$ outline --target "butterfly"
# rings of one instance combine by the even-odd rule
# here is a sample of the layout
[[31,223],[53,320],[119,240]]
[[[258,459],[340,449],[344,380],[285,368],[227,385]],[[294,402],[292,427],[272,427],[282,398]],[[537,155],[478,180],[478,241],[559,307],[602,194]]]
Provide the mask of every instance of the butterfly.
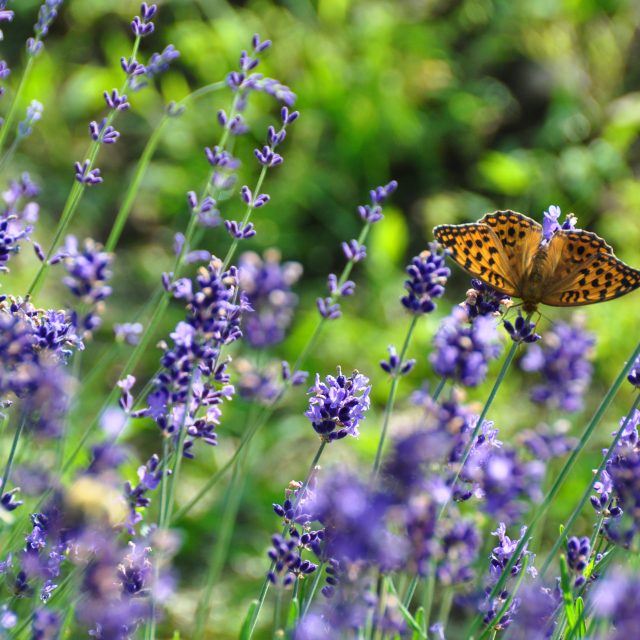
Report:
[[513,211],[497,211],[486,215],[476,223],[453,225],[440,225],[434,228],[434,236],[448,251],[453,260],[466,271],[503,294],[522,299],[524,312],[533,313],[539,304],[563,307],[586,305],[615,299],[640,287],[640,271],[633,269],[617,258],[608,244],[594,233],[582,230],[560,229],[547,241],[543,241],[543,226],[529,217]]

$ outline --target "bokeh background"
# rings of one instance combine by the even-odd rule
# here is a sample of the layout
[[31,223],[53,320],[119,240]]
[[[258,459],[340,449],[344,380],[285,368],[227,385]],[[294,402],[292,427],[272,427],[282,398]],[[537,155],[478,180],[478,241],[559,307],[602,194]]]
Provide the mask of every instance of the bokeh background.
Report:
[[[395,177],[400,186],[371,238],[368,260],[356,268],[357,293],[343,303],[344,317],[328,326],[305,368],[327,374],[340,364],[348,371],[356,368],[372,378],[374,405],[359,439],[330,446],[324,463],[368,467],[372,461],[389,384],[377,365],[390,343],[400,344],[410,321],[400,304],[404,265],[431,240],[434,224],[474,221],[492,209],[510,208],[540,219],[551,203],[577,215],[579,226],[600,233],[627,263],[640,268],[640,143],[640,5],[632,0],[451,0],[297,0],[269,1],[174,0],[161,3],[155,33],[143,42],[141,59],[172,42],[182,55],[156,86],[131,95],[132,110],[119,119],[120,142],[103,150],[98,162],[106,183],[87,192],[71,231],[104,242],[135,164],[166,103],[227,75],[255,31],[275,42],[260,70],[293,88],[301,115],[283,146],[284,165],[269,174],[266,189],[273,201],[254,216],[258,234],[245,248],[258,251],[277,246],[285,260],[300,261],[305,273],[296,289],[300,303],[288,340],[267,355],[237,354],[264,363],[269,358],[294,360],[316,322],[315,297],[324,294],[326,274],[342,269],[341,241],[357,237],[361,225],[355,207],[368,199],[368,189]],[[26,169],[41,186],[41,222],[34,237],[46,246],[72,182],[72,164],[85,156],[88,122],[104,113],[102,91],[122,84],[119,58],[130,51],[129,21],[138,11],[138,2],[125,0],[67,0],[48,38],[24,96],[44,103],[44,117],[0,177],[5,182]],[[202,150],[220,137],[214,113],[230,105],[230,92],[220,91],[196,102],[167,129],[145,179],[115,257],[113,289],[103,325],[82,365],[88,369],[112,348],[112,323],[132,321],[172,262],[173,234],[187,227],[186,191],[200,189],[208,170]],[[250,600],[256,597],[267,565],[265,551],[279,523],[271,508],[291,479],[303,477],[318,442],[304,416],[304,389],[296,388],[253,444],[230,556],[215,592],[210,638],[234,637]],[[567,428],[579,432],[637,342],[639,293],[617,301],[584,309],[586,326],[597,335],[594,379],[584,412],[572,418]],[[182,548],[177,563],[182,589],[170,603],[168,625],[187,635],[201,588],[203,567],[218,531],[223,481],[181,525]],[[469,279],[457,269],[437,312],[421,322],[410,352],[419,364],[402,383],[393,430],[414,420],[407,398],[411,391],[434,379],[427,362],[430,342],[440,318],[464,298]],[[184,503],[234,450],[251,414],[249,405],[238,400],[228,407],[219,430],[219,446],[185,465],[177,501]],[[491,412],[504,440],[541,423],[566,419],[565,415],[541,412],[527,401],[526,380],[514,369]],[[629,389],[622,391],[545,523],[550,538],[599,459],[599,451],[631,401]],[[252,130],[235,148],[243,163],[241,183],[254,184],[259,169],[251,154],[280,109],[269,96],[255,95],[246,114]],[[19,0],[2,45],[16,84],[39,1]],[[128,428],[132,470],[161,446],[154,427],[141,419]],[[114,384],[126,356],[124,351],[82,398],[78,415],[91,418]],[[38,265],[26,251],[3,284],[4,293],[24,292]],[[66,295],[53,270],[38,303],[60,306]],[[219,256],[225,254],[230,239],[221,228],[208,231],[201,245]],[[151,348],[135,375],[143,382],[156,370],[160,351]],[[177,303],[166,315],[155,341],[166,335],[183,314]],[[571,317],[570,310],[542,309],[541,330],[553,319]],[[241,206],[235,198],[224,205],[223,214],[237,218]],[[468,400],[483,401],[487,386],[470,392]],[[81,434],[82,419],[72,427]]]

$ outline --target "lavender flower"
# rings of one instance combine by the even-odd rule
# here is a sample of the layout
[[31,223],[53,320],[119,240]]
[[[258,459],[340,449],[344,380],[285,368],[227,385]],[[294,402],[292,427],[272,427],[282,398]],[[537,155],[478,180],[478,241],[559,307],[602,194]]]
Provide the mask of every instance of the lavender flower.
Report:
[[608,572],[602,580],[594,589],[591,595],[594,613],[597,618],[610,621],[614,624],[608,626],[606,640],[626,640],[637,634],[637,612],[640,605],[640,582],[637,575],[626,571],[622,568],[618,567]]
[[346,473],[334,473],[320,484],[309,507],[313,520],[317,520],[324,526],[323,545],[323,556],[334,558],[342,565],[354,563],[364,563],[370,566],[376,566],[385,571],[398,567],[402,563],[406,549],[404,541],[390,532],[387,527],[387,514],[391,503],[385,495],[368,487],[358,476]]
[[309,408],[304,415],[310,420],[314,429],[324,441],[329,442],[351,435],[355,437],[359,435],[358,427],[370,405],[369,393],[371,389],[368,378],[356,371],[349,377],[343,375],[340,367],[337,367],[337,377],[327,375],[324,382],[320,382],[320,375],[316,374],[315,384],[309,390]]
[[410,372],[415,364],[415,359],[411,359],[401,362],[394,345],[390,345],[388,348],[389,355],[389,359],[380,361],[380,365],[383,370],[393,376],[400,376],[405,375]]
[[396,190],[398,185],[397,181],[393,180],[386,185],[377,187],[370,191],[371,204],[363,205],[358,206],[358,214],[364,223],[374,224],[383,218],[382,210],[382,206],[388,197]]
[[40,608],[35,611],[32,624],[32,640],[55,640],[58,636],[61,624],[61,618],[58,613],[44,608]]
[[298,579],[316,571],[317,565],[307,560],[303,560],[299,551],[299,538],[296,536],[291,539],[285,540],[281,535],[277,534],[272,537],[272,547],[269,551],[268,554],[274,564],[274,569],[269,572],[268,576],[270,581],[274,584],[278,584],[278,578],[280,577],[282,586],[287,587],[292,585]]
[[112,126],[107,124],[107,118],[103,118],[100,123],[93,121],[89,124],[89,129],[90,137],[95,141],[106,144],[114,144],[118,140],[120,133]]
[[511,298],[497,291],[480,280],[476,279],[471,279],[471,287],[466,293],[466,301],[461,305],[465,310],[470,320],[480,316],[490,315],[499,317],[502,307],[510,307],[512,303]]
[[149,5],[145,2],[143,2],[140,8],[141,16],[135,16],[131,24],[132,31],[136,37],[141,38],[150,35],[154,30],[155,26],[152,20],[157,12],[157,6],[154,4]]
[[525,512],[530,501],[536,502],[541,500],[542,496],[541,484],[545,473],[545,464],[537,460],[526,462],[521,460],[516,450],[503,447],[480,447],[476,446],[466,463],[460,478],[472,483],[474,488],[472,493],[483,500],[479,506],[493,517],[510,522],[517,522]]
[[432,299],[441,297],[444,293],[444,287],[450,274],[450,269],[445,266],[445,255],[436,243],[431,243],[428,249],[413,258],[411,264],[405,269],[410,278],[405,281],[404,287],[409,293],[401,299],[402,304],[411,312],[416,314],[429,313],[437,307]]
[[35,123],[42,119],[43,106],[38,100],[32,100],[28,107],[27,106],[25,117],[23,121],[19,122],[18,126],[17,135],[18,138],[24,138],[30,135],[33,127]]
[[528,322],[519,310],[519,312],[514,324],[507,320],[504,320],[504,327],[514,342],[523,343],[531,343],[536,342],[541,339],[541,336],[535,332],[536,324],[532,322]]
[[[161,359],[162,370],[155,380],[155,390],[149,395],[147,408],[134,412],[134,416],[148,416],[153,418],[163,432],[178,442],[182,428],[186,429],[187,434],[182,454],[187,457],[193,457],[191,450],[196,440],[201,440],[210,445],[216,445],[215,429],[221,415],[221,405],[233,397],[234,389],[226,372],[227,361],[220,362],[221,348],[241,338],[240,325],[242,314],[250,308],[243,293],[238,294],[238,272],[234,266],[223,273],[221,261],[214,257],[207,268],[201,267],[194,285],[188,279],[181,279],[169,286],[176,297],[184,298],[188,311],[185,321],[180,321],[171,335],[173,346],[162,344],[164,353]],[[206,413],[201,415],[200,410],[206,408]]]
[[640,356],[634,363],[629,373],[627,378],[630,383],[636,388],[640,388]]
[[254,311],[250,316],[245,317],[244,332],[248,343],[255,348],[262,348],[274,345],[282,341],[291,322],[294,309],[298,301],[297,297],[291,290],[292,285],[299,279],[302,273],[302,266],[296,262],[288,262],[281,264],[281,257],[278,251],[272,249],[265,252],[262,260],[255,252],[246,252],[241,255],[238,262],[240,285]]
[[575,317],[572,323],[558,322],[548,331],[544,332],[540,344],[532,345],[527,351],[521,362],[522,369],[528,372],[538,372],[542,375],[544,382],[533,386],[531,390],[531,398],[534,402],[552,407],[558,407],[567,411],[578,411],[582,409],[584,395],[590,384],[592,372],[591,358],[596,337],[584,330],[580,317]]
[[0,272],[9,272],[7,264],[12,255],[17,254],[20,249],[20,242],[28,237],[34,227],[28,226],[22,229],[19,228],[16,230],[13,224],[17,219],[17,216],[8,216],[0,219]]
[[572,213],[567,215],[563,224],[561,225],[559,221],[561,214],[560,206],[551,205],[548,210],[544,212],[543,227],[543,242],[548,243],[556,231],[563,229],[570,230],[575,228],[576,218]]
[[100,326],[101,321],[99,317],[104,307],[104,300],[111,295],[112,289],[107,283],[112,275],[109,269],[112,261],[112,255],[102,251],[102,247],[90,239],[86,239],[81,247],[75,237],[70,235],[66,238],[64,248],[59,256],[63,258],[66,271],[69,275],[62,280],[73,295],[90,308],[85,316],[77,319],[78,326],[88,333]]
[[27,51],[29,55],[35,55],[41,51],[43,47],[42,39],[48,34],[50,26],[56,17],[60,6],[62,5],[62,0],[47,0],[41,5],[38,16],[38,20],[34,26],[35,37],[30,37],[27,41]]
[[489,316],[478,316],[472,323],[468,323],[465,311],[461,308],[456,308],[449,317],[443,321],[434,339],[435,351],[430,355],[430,360],[435,372],[439,375],[456,380],[466,386],[473,387],[477,386],[483,382],[488,372],[488,365],[490,361],[497,358],[502,351],[502,347],[498,340],[498,336],[495,320]]
[[578,588],[584,585],[587,579],[584,574],[588,566],[591,554],[591,549],[589,537],[578,538],[574,536],[568,539],[566,544],[567,556],[567,564],[569,569],[575,576],[574,587]]
[[[499,543],[492,551],[489,564],[489,578],[486,590],[488,595],[492,587],[500,578],[504,570],[527,531],[526,527],[522,527],[519,539],[513,540],[506,535],[506,526],[501,522],[498,529],[491,534],[498,537]],[[487,625],[493,621],[501,610],[509,596],[507,580],[504,590],[491,600],[487,598],[481,603],[481,611],[485,613],[483,621]],[[509,576],[511,578],[521,573],[525,556],[528,560],[527,573],[535,578],[537,573],[533,565],[534,555],[527,550],[527,544],[525,544],[516,561],[511,568]],[[496,629],[500,630],[508,628],[511,624],[520,604],[520,598],[514,598],[510,606],[502,615],[495,625]]]
[[91,163],[87,158],[83,163],[77,162],[74,164],[75,172],[75,179],[79,182],[87,186],[94,186],[103,182],[103,179],[100,174],[102,172],[97,168],[90,169]]
[[113,328],[116,340],[122,341],[130,345],[138,344],[144,328],[142,324],[138,322],[132,323],[114,324]]

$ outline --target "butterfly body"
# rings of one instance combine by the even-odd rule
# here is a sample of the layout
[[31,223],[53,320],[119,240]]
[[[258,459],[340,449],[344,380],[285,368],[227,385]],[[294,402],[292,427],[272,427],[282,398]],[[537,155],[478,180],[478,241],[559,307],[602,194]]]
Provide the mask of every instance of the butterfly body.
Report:
[[595,234],[587,231],[561,228],[549,238],[544,237],[542,226],[527,216],[511,211],[498,211],[486,215],[476,223],[457,225],[440,225],[434,229],[434,236],[448,251],[453,260],[470,274],[504,294],[522,299],[524,312],[534,312],[540,303],[555,306],[579,306],[615,299],[640,287],[640,272],[616,258],[610,246]]

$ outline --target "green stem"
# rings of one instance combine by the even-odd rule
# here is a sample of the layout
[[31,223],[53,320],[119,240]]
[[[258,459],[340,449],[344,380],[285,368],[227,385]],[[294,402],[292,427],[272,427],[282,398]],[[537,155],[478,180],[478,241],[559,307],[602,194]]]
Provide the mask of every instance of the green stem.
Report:
[[419,578],[417,573],[414,574],[405,594],[403,598],[403,603],[406,608],[409,608],[415,592],[419,582]]
[[196,611],[196,621],[194,637],[198,638],[202,637],[211,611],[211,599],[214,585],[218,579],[224,563],[232,536],[238,510],[241,502],[243,485],[242,478],[242,468],[247,457],[249,450],[245,448],[245,454],[235,463],[233,474],[224,498],[222,513],[219,520],[221,527],[214,547],[205,582],[205,586]]
[[[529,562],[529,556],[525,556],[523,560],[521,569],[514,587],[501,608],[489,623],[486,628],[480,636],[478,640],[486,640],[490,634],[495,633],[494,628],[499,622],[508,610],[518,590],[520,585],[526,574],[527,567]],[[503,571],[502,576],[507,573],[506,567]]]
[[279,637],[280,625],[280,621],[282,605],[282,597],[283,591],[282,587],[278,587],[277,590],[273,618],[272,639],[276,640],[275,639]]
[[[385,409],[382,428],[374,462],[371,480],[372,484],[375,482],[381,464],[383,451],[391,414],[392,413],[398,386],[401,374],[398,370],[391,375],[393,375],[390,389]],[[419,315],[413,315],[399,356],[399,362],[398,369],[401,369],[413,333],[417,325]]]
[[[248,640],[252,637],[261,610],[264,604],[269,587],[270,582],[267,576],[273,569],[276,563],[272,562],[268,573],[264,580],[258,599],[257,606],[254,608],[250,623],[248,635]],[[314,457],[304,482],[298,491],[293,507],[294,512],[297,507],[304,494],[313,475],[327,442],[322,441]],[[289,527],[285,524],[282,531],[283,536]]]
[[35,59],[35,56],[29,54],[27,63],[25,67],[19,84],[14,96],[8,113],[0,130],[0,153],[4,147],[9,132],[13,129],[14,123],[23,92],[32,71]]
[[540,570],[540,576],[543,577],[554,559],[556,554],[578,516],[589,499],[595,484],[599,479],[606,466],[608,460],[611,454],[615,449],[623,434],[634,415],[640,404],[640,394],[637,394],[631,407],[622,425],[617,432],[607,452],[604,456],[598,468],[593,474],[592,478],[577,505],[570,516],[564,524],[564,528],[557,538],[547,556]]
[[[53,254],[61,238],[68,228],[74,216],[81,198],[86,188],[85,184],[75,180],[70,191],[52,240],[38,271],[28,290],[28,295],[32,297],[36,295],[46,276],[50,267],[49,261]],[[87,171],[92,170],[103,142],[99,139],[90,143],[86,157],[89,162]],[[119,111],[111,109],[107,116],[104,129],[112,125],[115,121]],[[129,60],[135,57],[140,43],[140,36],[136,36]],[[126,91],[129,80],[127,77],[120,90],[120,95]]]
[[305,600],[300,617],[301,619],[305,617],[310,607],[316,592],[319,584],[322,577],[322,573],[324,566],[324,560],[318,566],[316,570],[312,584],[308,594],[305,596]]
[[454,594],[454,589],[451,587],[447,587],[444,591],[442,598],[441,603],[438,614],[437,622],[442,625],[445,630],[448,623],[449,617],[453,602]]
[[[636,347],[605,396],[584,431],[577,446],[572,452],[560,471],[552,486],[535,512],[529,524],[529,534],[533,533],[534,529],[551,504],[585,446],[617,393],[640,354],[640,342]],[[501,575],[491,591],[489,598],[493,598],[502,589],[511,569],[521,554],[529,538],[529,535],[523,535]],[[467,633],[467,637],[473,636],[482,624],[482,615],[478,613],[473,620]]]
[[27,415],[22,415],[19,421],[15,432],[7,462],[2,479],[2,482],[0,486],[0,496],[4,494],[8,482],[19,440],[23,431],[27,419]]
[[[450,486],[454,488],[467,461],[471,453],[477,437],[481,430],[485,419],[491,406],[515,356],[520,343],[514,341],[503,363],[497,378],[486,402],[483,407],[474,429],[466,445],[457,469]],[[450,498],[443,503],[437,520],[440,520],[447,508],[450,502]],[[530,321],[531,313],[526,318],[526,323]]]
[[[147,170],[167,123],[172,118],[166,111],[150,137],[137,164],[134,175],[128,187],[104,248],[108,252],[113,252],[118,242],[129,215],[142,180]],[[225,87],[226,82],[217,82],[201,88],[193,92],[178,102],[176,106],[182,106],[195,99],[207,94]]]
[[430,626],[431,611],[433,603],[435,589],[436,577],[435,571],[430,571],[430,573],[425,584],[423,596],[423,604],[424,612],[423,629],[426,634]]
[[175,489],[177,485],[181,468],[183,457],[183,448],[187,433],[187,420],[189,413],[189,409],[193,395],[194,372],[190,376],[186,400],[184,404],[184,409],[179,431],[177,444],[174,453],[174,462],[170,479],[167,501],[164,511],[164,519],[159,523],[161,528],[167,528],[171,522],[175,496]]

